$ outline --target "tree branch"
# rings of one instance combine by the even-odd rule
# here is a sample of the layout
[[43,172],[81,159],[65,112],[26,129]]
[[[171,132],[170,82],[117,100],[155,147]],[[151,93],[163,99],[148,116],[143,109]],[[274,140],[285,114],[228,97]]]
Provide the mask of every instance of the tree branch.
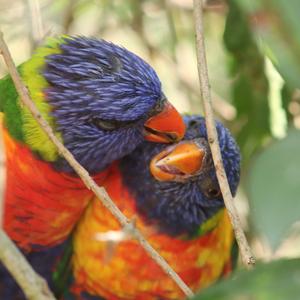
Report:
[[31,54],[43,39],[44,37],[44,28],[41,15],[41,11],[40,4],[38,0],[26,0],[25,3],[28,13],[29,19],[28,17],[29,29],[29,38],[30,42],[31,52]]
[[219,145],[217,132],[214,119],[212,105],[210,90],[205,49],[203,24],[202,1],[200,0],[194,0],[194,16],[196,35],[196,44],[197,62],[201,92],[203,106],[204,108],[208,139],[210,146],[217,176],[223,197],[235,234],[236,239],[239,246],[240,251],[243,263],[249,267],[255,265],[255,260],[242,228],[238,213],[234,204],[232,195],[229,186],[226,174],[224,168]]
[[73,24],[74,18],[74,12],[77,1],[75,0],[69,0],[67,3],[66,7],[64,11],[63,20],[62,24],[63,32],[64,34],[68,34],[71,26]]
[[[103,187],[99,187],[84,168],[77,162],[71,152],[67,149],[64,146],[57,138],[50,127],[40,113],[34,103],[30,98],[29,94],[20,77],[14,64],[7,46],[3,38],[3,33],[0,31],[0,48],[8,69],[21,100],[28,108],[31,112],[33,116],[37,121],[53,143],[55,144],[60,154],[65,158],[85,184],[87,188],[93,191],[96,196],[100,199],[102,203],[112,214],[119,222],[124,227],[128,226],[132,223],[119,209],[111,199],[106,191]],[[132,230],[132,235],[140,244],[158,265],[164,270],[167,275],[171,277],[181,290],[183,291],[185,295],[189,297],[193,296],[193,292],[191,290],[182,280],[178,275],[149,243],[138,229],[134,227]]]
[[0,259],[5,266],[12,275],[21,288],[25,295],[27,299],[32,300],[55,300],[55,298],[49,289],[46,281],[34,271],[23,255],[2,229],[0,231]]
[[[1,217],[0,226],[0,260],[14,278],[24,293],[27,299],[32,300],[55,300],[55,298],[48,286],[46,281],[34,271],[24,256],[3,230],[3,215],[4,207],[3,194],[1,191],[0,208],[0,213]],[[4,54],[2,47],[2,33],[0,32],[1,45],[0,49],[0,53]]]

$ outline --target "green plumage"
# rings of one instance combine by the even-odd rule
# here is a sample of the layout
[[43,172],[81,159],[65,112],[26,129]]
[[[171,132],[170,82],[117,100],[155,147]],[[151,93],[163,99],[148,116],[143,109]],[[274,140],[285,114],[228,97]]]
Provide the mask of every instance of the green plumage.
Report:
[[62,295],[66,294],[69,292],[67,288],[71,285],[72,279],[72,265],[71,261],[73,253],[72,236],[71,234],[71,238],[69,240],[65,242],[65,246],[64,251],[58,262],[52,275],[52,279],[54,284],[54,290],[55,296],[59,299],[61,299]]
[[11,78],[7,76],[0,81],[0,108],[4,115],[4,121],[7,128],[11,136],[20,141],[24,141],[23,129],[22,131],[23,124],[21,110],[20,105],[18,100],[18,96]]
[[[10,135],[17,140],[25,143],[33,151],[38,153],[45,161],[54,162],[58,157],[58,153],[56,148],[34,118],[28,108],[22,105],[10,76],[7,76],[0,80],[0,109],[4,114],[4,125],[8,130]],[[64,42],[62,38],[55,39],[51,38],[47,40],[46,45],[37,49],[34,55],[27,61],[18,67],[19,73],[33,101],[39,110],[41,114],[54,130],[57,137],[61,139],[60,134],[55,129],[55,122],[51,114],[51,107],[45,98],[44,91],[48,84],[42,73],[45,66],[45,59],[48,55],[55,54],[60,52],[60,44]]]

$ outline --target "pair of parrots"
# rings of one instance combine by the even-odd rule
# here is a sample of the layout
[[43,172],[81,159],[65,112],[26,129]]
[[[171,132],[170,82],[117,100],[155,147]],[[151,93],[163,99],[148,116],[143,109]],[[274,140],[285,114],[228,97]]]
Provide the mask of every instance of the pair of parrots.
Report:
[[[166,99],[155,71],[139,57],[125,49],[103,40],[81,37],[63,37],[51,40],[44,46],[39,48],[31,59],[19,67],[19,71],[35,103],[58,137],[95,179],[98,184],[104,186],[112,198],[125,215],[134,220],[150,242],[161,254],[188,285],[195,291],[212,283],[231,269],[232,230],[226,214],[208,143],[204,119],[199,116],[187,116],[182,118]],[[0,80],[0,107],[3,113],[3,132],[6,156],[6,173],[4,229],[23,251],[33,265],[47,280],[59,299],[183,299],[184,295],[174,283],[130,236],[116,242],[101,238],[111,232],[120,232],[120,225],[84,185],[20,101],[10,77]],[[231,190],[234,195],[239,182],[240,158],[238,147],[227,129],[217,122],[221,151]],[[11,280],[2,269],[0,287],[3,299],[22,299],[21,292],[9,287]],[[70,268],[72,278],[67,280],[64,268]],[[59,288],[63,282],[67,283],[64,289]]]

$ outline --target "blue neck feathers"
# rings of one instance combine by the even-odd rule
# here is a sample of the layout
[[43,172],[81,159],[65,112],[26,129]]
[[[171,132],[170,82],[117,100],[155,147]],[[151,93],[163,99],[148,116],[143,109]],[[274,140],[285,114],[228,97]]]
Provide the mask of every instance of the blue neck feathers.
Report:
[[[145,218],[150,223],[158,226],[162,231],[172,235],[185,234],[194,234],[202,224],[218,212],[224,205],[223,200],[221,195],[216,198],[208,198],[203,189],[203,182],[207,181],[217,187],[218,184],[213,164],[203,172],[192,178],[186,182],[160,182],[154,179],[149,171],[149,164],[152,157],[164,149],[165,145],[156,145],[148,143],[144,143],[131,154],[123,159],[120,166],[124,183],[129,189],[135,198],[138,210]],[[227,129],[217,122],[217,127],[222,155],[231,190],[234,195],[239,182],[240,166],[240,155],[239,150],[233,138]],[[198,116],[189,116],[184,118],[188,129],[184,139],[189,140],[202,137],[207,138],[205,123],[203,118]]]

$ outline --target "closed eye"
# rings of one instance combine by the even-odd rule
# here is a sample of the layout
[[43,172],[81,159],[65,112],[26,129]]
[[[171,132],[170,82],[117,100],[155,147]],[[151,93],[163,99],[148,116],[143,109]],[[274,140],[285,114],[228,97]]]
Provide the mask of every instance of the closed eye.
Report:
[[128,127],[132,125],[133,125],[134,121],[124,121],[110,120],[106,120],[98,118],[93,118],[91,122],[94,125],[99,128],[107,131],[111,131],[119,129],[124,127]]

